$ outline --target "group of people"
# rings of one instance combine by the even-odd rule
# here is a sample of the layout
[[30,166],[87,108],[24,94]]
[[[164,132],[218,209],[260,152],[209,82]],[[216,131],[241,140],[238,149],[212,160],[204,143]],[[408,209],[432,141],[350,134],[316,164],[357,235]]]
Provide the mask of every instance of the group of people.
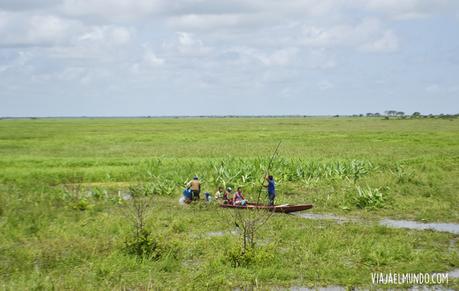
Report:
[[232,190],[232,188],[228,186],[225,192],[223,187],[219,187],[218,191],[216,192],[214,196],[216,200],[220,200],[224,204],[242,205],[242,206],[246,205],[247,202],[242,192],[242,188],[238,187],[236,192],[233,195]]
[[[226,190],[220,186],[217,191],[214,195],[215,200],[220,201],[224,204],[228,204],[239,205],[243,206],[247,204],[247,201],[243,194],[242,187],[238,187],[236,192],[233,193],[231,187],[227,187]],[[189,203],[200,199],[201,187],[201,183],[198,177],[194,176],[192,180],[186,184],[186,188],[183,193],[184,202]],[[267,187],[268,205],[273,206],[276,195],[275,187],[275,183],[274,179],[272,175],[267,175],[265,178],[266,184],[262,184],[266,189]],[[210,203],[212,196],[207,191],[205,194],[205,200]]]

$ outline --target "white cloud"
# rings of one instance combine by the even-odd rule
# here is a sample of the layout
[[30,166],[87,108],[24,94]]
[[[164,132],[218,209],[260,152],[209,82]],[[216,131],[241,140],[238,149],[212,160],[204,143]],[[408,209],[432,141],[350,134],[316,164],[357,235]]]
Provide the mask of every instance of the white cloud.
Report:
[[78,42],[83,43],[97,43],[107,45],[122,45],[127,43],[131,38],[131,34],[127,28],[115,26],[93,26],[86,28],[85,32],[78,38]]
[[304,25],[299,35],[301,44],[307,47],[325,48],[348,47],[360,49],[370,52],[391,52],[397,50],[398,46],[398,39],[393,31],[386,29],[378,19],[368,18],[354,25],[344,24],[327,27],[321,27]]
[[297,0],[285,1],[269,0],[265,1],[261,0],[256,0],[251,2],[256,9],[263,11],[264,13],[281,15],[284,17],[286,17],[294,15],[298,16],[317,17],[321,17],[325,15],[330,15],[340,8],[345,5],[345,1],[325,0]]
[[181,46],[190,47],[196,45],[196,44],[200,46],[203,43],[199,40],[194,40],[192,34],[183,32],[179,32],[178,35],[178,41]]
[[145,0],[64,0],[60,7],[61,11],[67,15],[76,16],[87,16],[85,15],[100,17],[107,19],[120,20],[134,20],[139,17],[145,17],[155,12],[159,11],[161,4],[165,1]]
[[377,39],[369,42],[361,46],[362,51],[373,52],[392,52],[397,50],[399,45],[398,44],[398,39],[396,35],[391,31],[387,30]]
[[250,21],[250,16],[246,15],[236,14],[188,14],[184,15],[180,15],[171,17],[167,22],[175,29],[191,31],[196,30],[212,30],[245,25]]
[[428,92],[434,93],[439,92],[441,88],[440,89],[440,85],[436,84],[430,84],[426,86],[425,89]]
[[233,52],[237,53],[239,57],[243,59],[242,63],[248,64],[254,61],[259,64],[266,66],[284,66],[289,64],[295,57],[298,52],[298,49],[293,47],[282,49],[276,50],[272,52],[266,52],[262,50],[248,47],[235,47],[228,50],[228,52]]
[[208,56],[212,51],[212,47],[205,45],[203,41],[195,36],[194,34],[185,32],[176,32],[176,39],[172,41],[165,41],[161,47],[169,53],[167,54],[175,53],[182,56],[193,57],[201,57]]
[[66,46],[70,47],[80,45],[84,43],[97,43],[105,45],[122,45],[128,43],[131,38],[131,33],[129,29],[121,26],[109,25],[96,26],[86,25],[78,20],[68,19],[53,15],[48,15],[17,12],[0,12],[0,46],[6,46],[17,47],[26,46]]
[[331,69],[337,66],[334,55],[328,51],[324,49],[315,49],[307,52],[305,59],[305,63],[308,68],[315,69]]
[[47,8],[51,8],[57,5],[58,5],[61,0],[39,0],[41,1],[33,0],[3,0],[1,1],[0,2],[0,10],[18,11],[37,10]]
[[126,44],[131,38],[131,36],[129,30],[123,27],[115,27],[111,32],[111,38],[115,44]]
[[327,80],[323,80],[318,83],[318,88],[321,90],[326,90],[330,89],[334,87],[334,84]]
[[0,73],[7,71],[10,69],[16,69],[24,67],[30,60],[33,57],[31,53],[27,51],[18,51],[18,52],[13,55],[13,56],[9,57],[7,62],[1,65],[0,66]]
[[288,47],[275,50],[268,52],[262,49],[257,49],[249,47],[234,47],[227,50],[230,53],[236,53],[239,59],[234,65],[239,66],[252,66],[261,65],[267,67],[283,67],[287,68],[291,67],[297,69],[297,68],[320,69],[329,69],[336,66],[333,55],[322,49],[301,49],[297,47]]
[[272,53],[268,54],[259,53],[255,56],[265,65],[270,66],[274,65],[277,66],[284,66],[289,64],[295,57],[298,52],[298,48],[288,48],[284,49],[281,49],[277,50]]
[[153,51],[149,50],[147,50],[144,55],[143,58],[144,62],[151,66],[156,66],[163,65],[165,62],[165,60],[161,58],[158,57]]
[[0,12],[0,19],[3,19],[0,23],[0,45],[7,46],[28,46],[53,45],[68,42],[74,35],[82,30],[82,25],[77,21],[66,19],[52,15],[32,15],[25,13]]
[[[450,65],[455,62],[456,35],[452,26],[457,20],[459,1],[439,0],[295,0],[289,1],[267,0],[179,0],[175,1],[153,0],[47,0],[40,1],[24,0],[0,0],[0,87],[10,83],[18,88],[29,88],[33,94],[35,86],[23,86],[23,81],[34,80],[43,84],[42,92],[62,86],[61,91],[66,91],[60,83],[91,84],[96,88],[116,83],[115,88],[125,86],[124,94],[143,88],[150,94],[153,86],[166,88],[162,94],[197,95],[207,92],[213,96],[232,92],[235,96],[242,92],[255,96],[261,92],[289,96],[294,100],[296,96],[304,96],[304,90],[326,90],[352,79],[362,88],[374,86],[374,79],[387,79],[387,84],[397,83],[387,71],[379,68],[384,60],[389,63],[395,76],[401,72],[412,72],[412,80],[437,80],[421,76],[428,73],[408,68],[404,56],[422,60],[426,66],[449,66],[451,77],[457,70]],[[414,44],[425,46],[429,53],[421,55]],[[440,51],[429,41],[442,38]],[[374,53],[394,53],[375,58]],[[416,31],[416,25],[423,22],[423,30]],[[322,94],[334,94],[337,90],[330,90]],[[439,68],[433,68],[432,74],[438,74]],[[436,15],[427,23],[424,18]],[[421,86],[420,90],[426,94],[428,90]],[[443,33],[433,36],[441,28]],[[443,82],[437,81],[445,91]]]
[[428,0],[361,0],[361,4],[369,10],[382,13],[394,19],[405,20],[428,17],[435,13],[451,11],[459,7],[458,1],[452,0],[434,0],[436,1]]
[[57,73],[57,77],[61,80],[67,81],[80,80],[87,78],[86,76],[88,73],[88,69],[83,67],[68,67],[58,74]]

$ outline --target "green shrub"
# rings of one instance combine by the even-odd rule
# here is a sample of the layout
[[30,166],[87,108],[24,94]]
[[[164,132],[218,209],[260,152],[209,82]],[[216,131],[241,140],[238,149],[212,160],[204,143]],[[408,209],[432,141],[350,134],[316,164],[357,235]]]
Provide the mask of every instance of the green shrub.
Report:
[[187,229],[187,225],[182,221],[181,220],[177,220],[172,223],[172,227],[171,228],[172,232],[177,233],[183,233]]
[[90,191],[90,195],[96,199],[100,199],[105,198],[109,195],[108,194],[107,190],[97,187],[96,187]]
[[415,175],[413,171],[409,170],[399,164],[398,163],[395,167],[395,168],[396,169],[391,171],[394,176],[395,176],[397,183],[401,183],[399,184],[410,182],[414,182]]
[[356,191],[353,197],[353,201],[354,205],[361,209],[366,208],[370,209],[381,208],[385,206],[386,199],[383,194],[380,190],[380,188],[372,188],[368,186],[364,188],[357,186]]
[[273,247],[263,246],[265,247],[248,248],[245,253],[241,251],[243,250],[239,247],[227,249],[223,258],[225,264],[230,264],[233,268],[242,267],[247,267],[253,265],[264,267],[268,266],[272,263],[275,258],[275,248]]
[[124,245],[124,249],[127,254],[134,255],[140,260],[147,259],[152,260],[156,260],[160,258],[161,254],[158,243],[155,239],[151,237],[151,233],[143,229],[139,235],[135,235],[130,238],[126,239]]
[[73,204],[72,208],[77,210],[84,211],[89,209],[93,207],[86,198],[82,198]]
[[156,177],[153,182],[139,184],[129,187],[130,191],[135,195],[142,196],[149,196],[153,195],[164,196],[174,196],[177,192],[177,186],[175,182],[165,178],[166,177]]
[[250,265],[254,260],[252,252],[252,250],[248,250],[244,253],[243,253],[241,248],[236,247],[234,248],[230,248],[225,251],[225,255],[224,257],[225,262],[228,262],[233,268],[242,267],[246,267]]

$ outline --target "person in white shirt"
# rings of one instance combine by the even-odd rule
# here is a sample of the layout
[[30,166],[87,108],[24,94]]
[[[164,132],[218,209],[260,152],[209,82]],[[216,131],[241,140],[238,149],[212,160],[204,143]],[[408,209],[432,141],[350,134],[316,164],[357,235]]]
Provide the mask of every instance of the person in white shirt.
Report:
[[223,187],[220,186],[214,196],[216,200],[218,200],[223,199],[224,194],[224,190]]

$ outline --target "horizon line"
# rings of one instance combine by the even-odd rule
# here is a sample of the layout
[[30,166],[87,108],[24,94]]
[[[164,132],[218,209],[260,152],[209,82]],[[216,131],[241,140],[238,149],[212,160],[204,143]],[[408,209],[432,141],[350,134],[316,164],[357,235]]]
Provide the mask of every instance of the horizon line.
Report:
[[[265,114],[259,115],[254,114],[252,115],[230,115],[232,114],[226,115],[135,115],[131,116],[113,115],[114,116],[106,115],[108,116],[100,115],[83,115],[79,116],[75,115],[69,116],[0,116],[0,119],[51,119],[55,118],[72,119],[99,118],[103,119],[116,118],[181,118],[279,118],[300,117],[304,118],[309,117],[384,117],[389,115],[379,113],[379,115],[368,116],[365,114],[358,113],[360,114],[314,114],[310,115],[306,114],[274,114],[270,115]],[[451,114],[434,114],[431,113],[427,114],[420,114],[420,116],[455,116],[459,115],[459,113]],[[412,116],[409,114],[404,114],[405,117]]]

